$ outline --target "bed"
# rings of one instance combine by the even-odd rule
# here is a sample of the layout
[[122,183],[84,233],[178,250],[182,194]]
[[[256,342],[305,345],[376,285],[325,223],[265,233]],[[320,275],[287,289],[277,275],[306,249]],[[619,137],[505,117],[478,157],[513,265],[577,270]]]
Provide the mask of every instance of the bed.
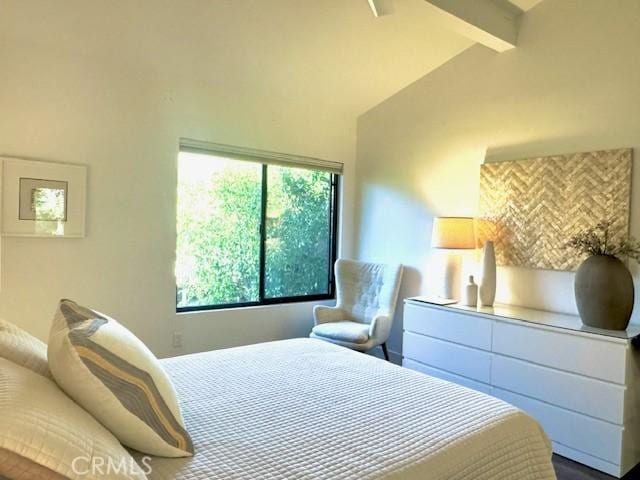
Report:
[[303,479],[372,480],[490,479],[537,480],[554,479],[550,443],[537,423],[521,411],[497,399],[372,357],[314,339],[293,339],[171,358],[162,361],[178,392],[187,428],[193,438],[196,454],[190,458],[152,458],[150,480],[250,480]]

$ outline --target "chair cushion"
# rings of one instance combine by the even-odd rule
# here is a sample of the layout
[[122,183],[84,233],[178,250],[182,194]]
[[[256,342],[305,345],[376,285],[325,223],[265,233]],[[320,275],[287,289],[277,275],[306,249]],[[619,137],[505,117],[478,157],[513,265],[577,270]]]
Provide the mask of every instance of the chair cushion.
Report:
[[0,319],[0,356],[20,365],[48,378],[52,378],[47,361],[47,348],[46,344],[19,327],[7,321]]
[[175,390],[169,378],[152,352],[128,330],[112,318],[67,300],[62,300],[55,316],[50,335],[48,352],[49,364],[54,379],[65,392],[106,427],[125,445],[141,452],[158,456],[175,457],[191,456],[193,452],[192,442],[185,428]]
[[359,344],[362,344],[367,342],[369,338],[369,325],[367,324],[350,321],[339,321],[335,322],[323,323],[315,326],[312,331],[315,335],[341,341]]

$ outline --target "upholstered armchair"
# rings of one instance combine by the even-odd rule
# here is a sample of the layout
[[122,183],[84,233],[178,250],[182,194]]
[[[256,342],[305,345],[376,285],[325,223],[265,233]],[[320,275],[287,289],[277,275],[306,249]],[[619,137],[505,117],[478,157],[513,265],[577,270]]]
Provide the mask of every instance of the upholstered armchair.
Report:
[[315,325],[309,337],[324,340],[359,351],[365,352],[380,345],[387,360],[389,359],[386,343],[391,330],[402,274],[402,265],[385,265],[341,259],[335,263],[335,274],[337,294],[337,305],[333,307],[319,305],[314,308],[314,319]]

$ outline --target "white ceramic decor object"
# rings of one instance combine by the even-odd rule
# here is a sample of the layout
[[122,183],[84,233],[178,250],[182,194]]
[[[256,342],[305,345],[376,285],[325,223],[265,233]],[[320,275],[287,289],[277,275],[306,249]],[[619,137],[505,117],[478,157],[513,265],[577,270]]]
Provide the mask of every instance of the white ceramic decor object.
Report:
[[491,306],[494,304],[496,289],[496,263],[494,245],[493,241],[487,240],[484,245],[481,266],[481,280],[479,288],[479,300],[481,306]]
[[477,306],[478,292],[478,285],[474,281],[474,276],[470,274],[468,284],[464,287],[462,303],[466,306]]

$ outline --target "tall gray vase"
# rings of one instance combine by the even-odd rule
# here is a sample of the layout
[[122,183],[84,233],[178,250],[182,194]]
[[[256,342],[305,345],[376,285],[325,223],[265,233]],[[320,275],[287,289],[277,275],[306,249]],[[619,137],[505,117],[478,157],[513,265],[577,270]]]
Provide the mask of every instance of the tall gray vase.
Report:
[[627,267],[618,258],[608,255],[596,255],[588,258],[581,264],[576,273],[574,287],[576,302],[582,322],[586,325],[599,328],[617,330],[623,330],[627,328],[634,305],[634,287],[632,277]]
[[479,288],[479,298],[481,306],[493,306],[495,300],[496,288],[496,265],[494,245],[493,241],[486,241],[484,245],[481,266],[481,280]]

